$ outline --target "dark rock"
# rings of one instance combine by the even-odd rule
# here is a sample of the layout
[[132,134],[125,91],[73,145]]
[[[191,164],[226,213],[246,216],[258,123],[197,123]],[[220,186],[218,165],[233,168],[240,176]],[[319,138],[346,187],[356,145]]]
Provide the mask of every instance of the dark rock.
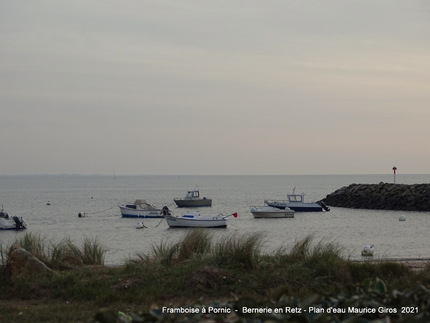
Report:
[[18,278],[31,279],[36,279],[44,277],[50,277],[58,274],[48,267],[41,261],[35,257],[29,252],[18,245],[13,245],[9,252],[9,256],[6,263],[4,271],[5,276],[6,280],[10,281],[14,281]]
[[378,184],[353,184],[343,187],[328,195],[322,201],[327,205],[337,207],[368,209],[403,210],[414,211],[430,211],[430,184],[411,184],[413,185],[386,183],[381,182]]

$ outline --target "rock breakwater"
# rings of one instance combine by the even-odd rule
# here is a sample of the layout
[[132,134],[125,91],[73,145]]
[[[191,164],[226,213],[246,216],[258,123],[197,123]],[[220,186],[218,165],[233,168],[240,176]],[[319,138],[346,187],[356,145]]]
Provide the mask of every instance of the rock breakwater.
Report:
[[369,209],[396,210],[417,211],[430,211],[430,184],[414,184],[410,185],[406,184],[382,183],[376,184],[353,184],[341,188],[326,196],[322,201],[329,206],[350,208]]

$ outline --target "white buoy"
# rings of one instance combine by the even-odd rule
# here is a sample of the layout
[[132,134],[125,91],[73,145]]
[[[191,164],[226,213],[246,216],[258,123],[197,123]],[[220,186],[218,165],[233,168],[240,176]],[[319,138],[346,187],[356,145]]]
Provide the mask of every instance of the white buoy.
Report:
[[142,229],[147,227],[142,223],[144,222],[140,222],[136,224],[135,227],[137,229]]
[[406,217],[403,215],[402,214],[399,218],[399,221],[406,221]]
[[374,252],[374,246],[373,244],[371,245],[365,245],[362,250],[361,253],[362,256],[373,256]]

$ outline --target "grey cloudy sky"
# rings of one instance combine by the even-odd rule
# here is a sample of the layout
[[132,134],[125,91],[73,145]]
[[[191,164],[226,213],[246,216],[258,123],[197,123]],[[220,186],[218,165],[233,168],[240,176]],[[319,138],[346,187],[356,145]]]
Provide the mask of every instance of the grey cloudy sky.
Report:
[[0,174],[78,173],[85,174],[369,174],[389,173],[397,165],[399,173],[430,173],[430,2],[414,0],[240,1],[213,1],[75,0],[71,1],[45,0],[24,1],[4,0],[0,4]]

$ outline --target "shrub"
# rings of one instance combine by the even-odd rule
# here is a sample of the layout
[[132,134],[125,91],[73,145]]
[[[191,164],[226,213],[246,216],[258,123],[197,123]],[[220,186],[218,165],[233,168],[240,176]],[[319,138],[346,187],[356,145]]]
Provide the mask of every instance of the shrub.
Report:
[[92,240],[89,238],[85,237],[84,241],[82,259],[83,263],[87,265],[99,265],[104,264],[104,256],[106,252],[105,248],[101,246],[96,237]]
[[[83,247],[81,248],[76,245],[68,238],[65,239],[58,243],[46,243],[46,239],[37,234],[27,233],[21,238],[16,240],[14,244],[19,246],[27,251],[44,263],[57,269],[67,269],[82,265],[100,265],[104,264],[104,256],[107,250],[101,246],[97,239],[92,240],[88,238],[84,239]],[[1,245],[0,255],[4,264],[11,249],[6,254],[6,249]]]
[[255,268],[259,262],[260,258],[260,253],[262,242],[260,234],[254,233],[252,234],[244,235],[240,237],[235,236],[231,236],[225,239],[220,240],[212,249],[212,260],[216,265],[233,266],[238,266],[248,268]]
[[34,257],[38,258],[40,261],[44,262],[48,262],[49,258],[46,253],[47,251],[46,243],[45,239],[41,237],[41,235],[30,233],[27,232],[23,237],[17,240],[16,240],[15,244],[19,245],[24,249],[31,253]]
[[201,256],[205,255],[210,252],[211,244],[211,240],[212,236],[208,232],[207,230],[201,229],[193,229],[188,232],[185,236],[178,244],[178,261],[191,258],[195,255],[199,255]]

